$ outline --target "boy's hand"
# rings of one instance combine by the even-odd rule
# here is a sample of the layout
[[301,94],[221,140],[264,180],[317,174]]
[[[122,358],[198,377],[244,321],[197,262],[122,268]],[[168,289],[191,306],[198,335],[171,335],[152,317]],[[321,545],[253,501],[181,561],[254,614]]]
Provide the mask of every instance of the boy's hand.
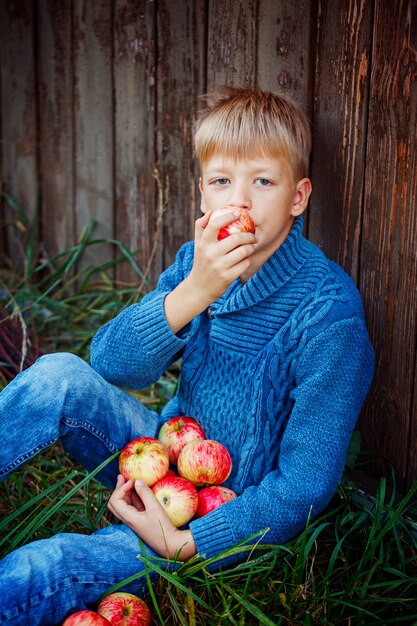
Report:
[[175,334],[221,296],[226,291],[230,284],[248,270],[251,262],[250,258],[255,249],[256,238],[254,234],[246,232],[235,233],[220,241],[217,238],[219,229],[236,220],[236,215],[231,213],[218,217],[210,221],[211,210],[195,222],[195,246],[193,267],[189,275],[165,298],[164,307],[166,318],[171,329]]
[[115,490],[109,499],[108,508],[117,518],[128,526],[152,549],[161,556],[172,559],[175,555],[181,561],[189,559],[197,552],[190,530],[182,531],[175,527],[149,487],[141,481],[126,480],[119,474]]
[[195,222],[195,247],[193,267],[188,278],[194,289],[201,293],[201,298],[206,301],[207,306],[219,298],[227,289],[231,283],[247,271],[250,266],[250,258],[255,249],[256,236],[247,232],[235,233],[220,241],[216,238],[220,229],[233,222],[240,215],[238,211],[228,213],[210,220],[212,212],[211,210]]

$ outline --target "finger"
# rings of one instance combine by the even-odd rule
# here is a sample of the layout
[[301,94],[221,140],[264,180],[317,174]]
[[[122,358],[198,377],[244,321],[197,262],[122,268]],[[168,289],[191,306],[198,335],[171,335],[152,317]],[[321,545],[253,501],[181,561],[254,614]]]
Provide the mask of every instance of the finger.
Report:
[[253,254],[255,250],[255,246],[252,244],[244,244],[238,246],[234,248],[227,254],[226,258],[228,267],[232,267],[239,263],[245,259],[249,259],[252,254]]
[[204,214],[201,218],[197,219],[195,223],[194,235],[195,241],[197,244],[200,239],[209,222],[210,214],[211,216],[212,211],[208,211],[208,212]]
[[199,218],[195,221],[195,225],[199,228],[200,228],[204,229],[207,225],[210,219],[210,217],[213,211],[212,210],[208,210],[203,216]]
[[120,497],[132,490],[134,485],[132,480],[130,479],[126,481],[122,476],[122,478],[119,482],[119,477],[118,479],[114,493],[120,494]]
[[145,509],[144,505],[141,499],[137,494],[135,490],[132,490],[131,496],[132,502],[132,503],[138,511],[144,511]]
[[232,211],[209,220],[204,232],[206,237],[211,239],[216,240],[220,229],[235,221],[240,215],[240,211]]
[[160,507],[161,506],[153,492],[150,487],[140,480],[136,480],[135,483],[135,490],[142,502],[146,510],[156,506]]
[[140,520],[140,515],[143,515],[143,513],[138,511],[131,505],[127,503],[123,500],[119,500],[112,504],[112,506],[109,502],[109,508],[112,513],[120,520],[125,523],[131,526],[134,525],[136,526]]
[[257,241],[257,237],[255,234],[248,232],[241,232],[237,233],[234,233],[223,239],[218,242],[219,247],[222,251],[226,253],[240,246],[249,244],[254,245]]
[[115,488],[117,489],[123,485],[126,482],[125,479],[122,474],[119,474],[117,477],[116,487]]

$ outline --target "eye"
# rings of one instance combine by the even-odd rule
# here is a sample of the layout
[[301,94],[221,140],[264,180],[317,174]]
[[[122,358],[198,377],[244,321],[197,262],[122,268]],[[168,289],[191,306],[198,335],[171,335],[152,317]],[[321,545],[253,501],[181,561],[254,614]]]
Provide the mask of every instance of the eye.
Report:
[[227,178],[218,178],[213,181],[213,184],[218,185],[225,185],[229,183],[231,181]]
[[256,178],[255,184],[256,184],[260,186],[268,186],[272,185],[272,182],[269,180],[265,178],[258,178],[257,180]]

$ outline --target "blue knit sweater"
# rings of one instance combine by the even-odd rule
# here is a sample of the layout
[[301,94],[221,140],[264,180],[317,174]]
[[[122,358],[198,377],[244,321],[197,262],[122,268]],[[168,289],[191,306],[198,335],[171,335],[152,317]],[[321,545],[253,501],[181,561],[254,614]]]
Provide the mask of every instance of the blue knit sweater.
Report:
[[349,441],[373,376],[374,356],[366,329],[360,297],[353,282],[339,266],[326,258],[320,250],[302,236],[302,218],[297,218],[289,235],[279,249],[245,285],[236,280],[223,296],[176,335],[172,333],[164,315],[164,298],[191,270],[193,259],[193,243],[187,243],[179,250],[175,263],[162,274],[155,291],[145,296],[140,303],[128,307],[98,332],[92,343],[92,366],[110,382],[134,388],[142,388],[157,380],[171,363],[182,357],[181,374],[178,392],[161,413],[161,422],[176,415],[192,416],[202,425],[207,437],[221,441],[231,453],[234,468],[227,484],[240,496],[202,518],[191,522],[190,526],[199,554],[209,558],[260,530],[268,528],[264,541],[268,543],[283,543],[303,529],[309,516],[313,517],[323,510],[335,492],[342,473]]

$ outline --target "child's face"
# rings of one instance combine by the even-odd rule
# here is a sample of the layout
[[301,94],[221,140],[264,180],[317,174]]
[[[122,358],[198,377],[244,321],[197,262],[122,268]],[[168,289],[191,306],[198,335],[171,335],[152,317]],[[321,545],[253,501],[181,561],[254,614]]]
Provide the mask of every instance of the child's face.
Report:
[[311,190],[310,180],[306,178],[294,182],[291,166],[286,158],[271,158],[264,156],[248,161],[236,160],[218,155],[214,155],[204,164],[200,181],[200,188],[202,196],[201,208],[203,213],[229,205],[247,209],[255,223],[257,240],[253,260],[257,269],[278,249],[290,231],[295,217],[302,214],[306,207]]

